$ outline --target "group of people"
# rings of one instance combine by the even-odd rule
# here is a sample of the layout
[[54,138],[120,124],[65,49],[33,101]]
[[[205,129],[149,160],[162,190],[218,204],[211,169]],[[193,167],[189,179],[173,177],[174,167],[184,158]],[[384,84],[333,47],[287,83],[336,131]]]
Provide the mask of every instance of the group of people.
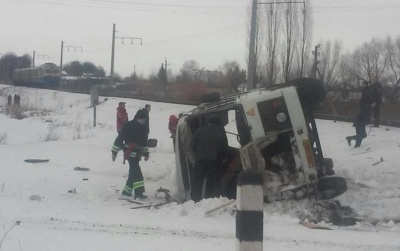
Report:
[[[15,109],[15,108],[16,108],[20,107],[21,98],[19,94],[15,94],[14,97],[14,104],[13,101],[13,97],[10,95],[8,95],[7,100],[6,110],[6,114],[11,114],[15,115],[15,114],[18,110]],[[12,106],[14,108],[13,110]]]
[[[19,94],[14,94],[14,106],[18,106],[19,108],[20,104],[21,98]],[[12,105],[12,101],[13,99],[11,95],[8,95],[7,100],[7,105],[10,106]]]
[[[191,146],[195,157],[195,165],[193,175],[192,173],[191,197],[195,202],[199,201],[204,197],[212,197],[221,195],[220,186],[220,182],[222,174],[222,162],[228,155],[229,149],[226,136],[220,122],[219,118],[213,117],[208,119],[207,123],[196,131],[193,137],[193,141]],[[127,159],[129,166],[129,174],[121,195],[128,196],[132,196],[136,199],[142,200],[146,199],[143,175],[139,163],[143,157],[146,162],[149,158],[149,151],[147,145],[149,133],[149,114],[151,107],[148,103],[143,109],[139,109],[133,119],[129,121],[128,114],[125,106],[126,102],[120,102],[117,108],[116,125],[118,134],[111,149],[113,162],[115,160],[119,151],[123,150],[124,164]],[[182,114],[177,115],[172,115],[169,117],[168,128],[172,138],[175,152],[176,134],[178,121]]]
[[380,107],[382,103],[382,92],[383,88],[381,83],[376,79],[372,85],[367,81],[362,82],[362,92],[361,97],[359,103],[359,109],[358,113],[355,118],[353,125],[356,130],[356,135],[346,137],[347,143],[351,146],[352,139],[356,141],[354,147],[359,147],[361,144],[363,139],[367,137],[366,126],[372,122],[374,127],[379,127],[380,123]]
[[129,196],[133,194],[135,199],[146,199],[143,175],[139,163],[142,157],[143,157],[146,162],[149,158],[149,151],[147,146],[148,136],[150,131],[149,128],[149,113],[151,109],[150,105],[147,103],[143,109],[138,110],[134,117],[130,122],[128,119],[128,114],[125,106],[126,102],[120,102],[117,108],[117,120],[116,125],[118,134],[111,149],[112,155],[112,159],[114,162],[120,150],[123,150],[124,164],[126,160],[128,160],[129,166],[129,172],[127,181],[122,191],[122,195]]

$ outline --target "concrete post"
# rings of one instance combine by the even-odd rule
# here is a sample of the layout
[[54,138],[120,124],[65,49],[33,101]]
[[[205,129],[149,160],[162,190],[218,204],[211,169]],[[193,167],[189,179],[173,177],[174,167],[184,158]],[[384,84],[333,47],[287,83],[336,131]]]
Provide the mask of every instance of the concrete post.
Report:
[[237,240],[236,251],[263,251],[263,180],[262,175],[258,172],[250,169],[245,171],[244,171],[238,175],[237,188],[237,203],[236,226],[236,238]]

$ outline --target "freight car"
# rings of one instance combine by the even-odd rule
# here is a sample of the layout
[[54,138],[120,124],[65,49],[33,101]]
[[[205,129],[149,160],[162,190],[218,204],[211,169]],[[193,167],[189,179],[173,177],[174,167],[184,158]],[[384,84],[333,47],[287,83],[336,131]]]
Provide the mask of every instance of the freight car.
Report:
[[41,88],[58,89],[60,85],[61,74],[60,76],[60,68],[53,63],[46,63],[37,67],[28,68],[14,70],[13,80],[14,86],[23,86]]

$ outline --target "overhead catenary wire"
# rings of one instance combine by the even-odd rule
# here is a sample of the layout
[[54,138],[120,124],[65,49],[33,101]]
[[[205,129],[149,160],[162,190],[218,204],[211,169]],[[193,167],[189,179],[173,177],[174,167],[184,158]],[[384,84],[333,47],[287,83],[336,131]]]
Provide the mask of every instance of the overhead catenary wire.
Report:
[[[217,6],[184,5],[164,4],[158,4],[140,3],[119,1],[99,0],[90,0],[68,1],[64,2],[58,1],[53,2],[49,0],[16,0],[19,2],[24,2],[34,4],[41,4],[59,6],[81,7],[90,8],[131,11],[152,12],[164,12],[178,14],[199,14],[222,15],[236,15],[239,13],[247,10],[247,8],[243,7]],[[2,0],[5,1],[10,1],[17,2],[12,0]]]
[[[236,15],[241,12],[248,12],[251,8],[242,6],[241,7],[214,5],[216,6],[200,5],[178,4],[152,3],[136,2],[131,2],[116,0],[85,0],[65,1],[37,0],[4,0],[2,1],[23,2],[35,4],[43,4],[59,6],[81,7],[102,9],[149,12],[166,12],[176,14],[197,14],[220,15]],[[395,9],[400,8],[400,2],[395,4],[388,4],[372,2],[365,3],[365,0],[352,0],[346,1],[330,1],[323,4],[312,7],[313,11],[318,12],[352,11],[378,10]]]

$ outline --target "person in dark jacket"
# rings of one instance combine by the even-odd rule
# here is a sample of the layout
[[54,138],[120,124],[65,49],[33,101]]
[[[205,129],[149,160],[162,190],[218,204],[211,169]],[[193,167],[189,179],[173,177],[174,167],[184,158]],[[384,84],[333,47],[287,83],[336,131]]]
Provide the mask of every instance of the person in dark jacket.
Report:
[[10,95],[8,95],[6,109],[6,113],[7,115],[11,113],[12,98],[12,96]]
[[380,109],[382,102],[382,96],[383,88],[381,83],[377,80],[376,80],[372,86],[371,89],[372,96],[372,100],[374,104],[372,108],[373,126],[375,127],[379,127],[380,123]]
[[146,104],[144,108],[140,109],[145,112],[146,116],[145,122],[144,126],[146,127],[146,134],[148,140],[149,132],[150,132],[149,127],[149,114],[151,110],[151,106],[150,104]]
[[173,115],[170,115],[168,125],[169,132],[171,133],[171,137],[173,142],[174,152],[175,152],[176,135],[176,133],[178,121],[179,120],[177,116]]
[[357,115],[353,124],[356,130],[356,135],[346,137],[347,143],[348,141],[349,146],[351,146],[351,141],[354,140],[356,141],[354,148],[355,146],[355,148],[360,146],[363,139],[367,137],[367,135],[365,127],[370,123],[371,113],[371,109],[373,101],[372,99],[371,90],[368,82],[364,80],[363,84],[363,88],[362,93],[359,104],[359,111]]
[[19,95],[17,94],[15,94],[14,97],[14,106],[18,106],[19,108],[20,104],[20,99],[21,99]]
[[192,178],[191,191],[191,199],[196,202],[200,201],[203,197],[215,197],[221,195],[221,188],[220,183],[222,172],[222,162],[228,155],[228,146],[226,136],[223,132],[218,118],[210,118],[207,125],[197,130],[193,137],[192,148],[195,158],[195,165]]
[[147,146],[146,127],[144,126],[146,117],[146,111],[140,110],[135,114],[135,119],[126,123],[123,127],[120,133],[123,141],[124,145],[121,145],[119,140],[116,139],[112,148],[112,160],[115,161],[118,151],[124,149],[124,164],[127,159],[129,163],[129,174],[124,188],[121,195],[131,196],[134,191],[134,199],[145,199],[148,197],[143,193],[145,192],[144,181],[141,169],[139,162],[143,156],[146,162],[149,157],[149,152]]
[[12,105],[12,96],[10,95],[8,95],[7,101],[7,105],[10,106]]

